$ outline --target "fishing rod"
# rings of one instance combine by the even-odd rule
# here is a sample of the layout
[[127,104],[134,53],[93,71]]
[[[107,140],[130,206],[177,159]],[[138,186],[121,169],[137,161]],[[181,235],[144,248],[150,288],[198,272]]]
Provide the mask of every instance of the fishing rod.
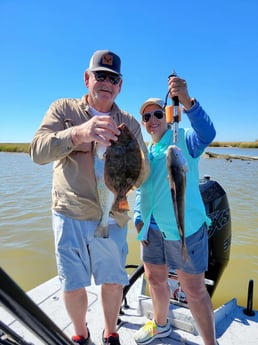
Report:
[[29,343],[25,340],[18,334],[3,322],[0,319],[0,344],[3,345],[34,345],[31,343]]
[[[173,98],[172,96],[173,106],[174,113],[173,120],[173,137],[174,143],[176,146],[178,139],[178,135],[179,117],[179,108],[180,110],[179,104],[179,100],[178,96],[174,96]],[[176,74],[174,70],[171,75],[167,78],[170,78],[177,75]]]
[[[144,272],[144,265],[142,264],[138,265],[126,265],[126,269],[129,268],[135,268],[135,270],[130,274],[129,279],[129,284],[123,287],[123,292],[122,303],[124,300],[124,307],[127,308],[128,308],[128,306],[126,296],[130,289],[137,280]],[[123,315],[124,313],[122,310],[122,305],[120,308],[120,315]]]
[[[164,109],[165,107],[166,118],[167,122],[173,126],[173,141],[175,145],[177,144],[178,140],[178,130],[180,119],[181,112],[180,111],[179,99],[178,96],[173,96],[172,99],[173,105],[171,106],[167,106],[167,101],[170,90],[167,93],[165,100]],[[170,75],[168,77],[169,80],[172,77],[177,76],[175,70],[174,69]]]
[[14,316],[16,318],[27,327],[46,344],[57,345],[73,345],[73,343],[57,326],[28,296],[7,274],[0,266],[0,301]]

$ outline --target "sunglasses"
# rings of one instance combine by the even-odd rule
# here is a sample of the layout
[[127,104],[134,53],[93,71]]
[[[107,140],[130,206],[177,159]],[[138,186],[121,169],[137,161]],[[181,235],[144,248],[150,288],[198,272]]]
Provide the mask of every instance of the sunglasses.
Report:
[[108,77],[109,82],[113,85],[117,85],[121,79],[121,77],[120,76],[116,74],[110,73],[103,71],[97,71],[93,72],[96,81],[101,82],[105,81]]
[[156,111],[146,113],[142,115],[142,121],[146,123],[147,122],[149,121],[152,115],[153,115],[158,119],[162,119],[164,115],[164,112],[161,110],[154,110]]

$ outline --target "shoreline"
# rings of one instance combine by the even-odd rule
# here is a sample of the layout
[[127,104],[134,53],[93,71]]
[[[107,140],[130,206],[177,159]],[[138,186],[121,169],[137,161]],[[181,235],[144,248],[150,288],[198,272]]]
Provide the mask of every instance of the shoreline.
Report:
[[[207,147],[230,148],[243,148],[258,149],[258,140],[251,142],[213,142]],[[6,152],[25,153],[29,153],[29,149],[30,143],[0,143],[0,152]],[[216,157],[228,159],[226,158],[234,158],[243,159],[244,156],[230,157],[236,155],[226,155],[214,154],[210,155],[211,153],[209,152],[210,158],[218,158]],[[147,141],[145,145],[148,145]],[[257,159],[257,157],[254,157],[254,159]],[[225,156],[227,157],[222,157]]]
[[249,156],[243,155],[229,154],[225,154],[215,153],[208,151],[206,151],[203,155],[204,157],[209,159],[216,158],[222,158],[229,161],[232,161],[232,159],[238,159],[247,161],[252,160],[258,160],[258,156]]

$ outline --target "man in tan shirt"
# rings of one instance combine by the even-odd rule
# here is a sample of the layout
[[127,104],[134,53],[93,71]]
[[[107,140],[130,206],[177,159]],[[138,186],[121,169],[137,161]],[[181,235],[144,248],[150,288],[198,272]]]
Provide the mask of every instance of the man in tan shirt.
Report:
[[88,304],[86,287],[90,286],[92,275],[96,284],[102,284],[102,302],[105,324],[102,338],[103,344],[120,345],[119,336],[116,332],[116,326],[122,295],[123,286],[128,284],[127,274],[125,270],[126,257],[128,250],[126,237],[127,233],[127,223],[129,218],[126,212],[120,213],[112,210],[108,238],[94,238],[94,232],[101,217],[101,210],[97,194],[96,179],[94,171],[94,154],[93,147],[96,142],[106,146],[110,145],[111,140],[116,141],[120,133],[116,126],[124,122],[136,138],[142,149],[145,157],[145,173],[139,184],[147,177],[149,170],[146,148],[143,139],[140,126],[133,116],[118,108],[114,101],[121,90],[122,84],[122,76],[120,72],[121,62],[119,56],[110,51],[104,50],[94,52],[84,76],[88,94],[79,99],[59,99],[50,106],[41,124],[34,137],[30,147],[30,153],[32,160],[40,165],[54,161],[52,195],[53,224],[58,272],[64,296],[64,300],[67,311],[73,323],[75,335],[71,338],[75,344],[90,345],[90,335],[86,323],[86,313]]

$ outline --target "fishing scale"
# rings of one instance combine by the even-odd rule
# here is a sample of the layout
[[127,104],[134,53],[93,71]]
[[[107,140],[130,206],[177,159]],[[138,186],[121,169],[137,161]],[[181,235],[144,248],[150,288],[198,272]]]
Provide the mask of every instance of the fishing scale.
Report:
[[[181,119],[181,110],[180,108],[178,96],[176,96],[172,97],[172,100],[173,104],[169,106],[167,106],[167,101],[170,90],[169,90],[166,95],[164,107],[166,116],[166,120],[168,124],[172,125],[173,131],[173,142],[176,146],[178,139],[178,129],[179,123]],[[173,70],[172,74],[168,76],[168,80],[172,77],[177,76],[175,72],[175,70]]]

